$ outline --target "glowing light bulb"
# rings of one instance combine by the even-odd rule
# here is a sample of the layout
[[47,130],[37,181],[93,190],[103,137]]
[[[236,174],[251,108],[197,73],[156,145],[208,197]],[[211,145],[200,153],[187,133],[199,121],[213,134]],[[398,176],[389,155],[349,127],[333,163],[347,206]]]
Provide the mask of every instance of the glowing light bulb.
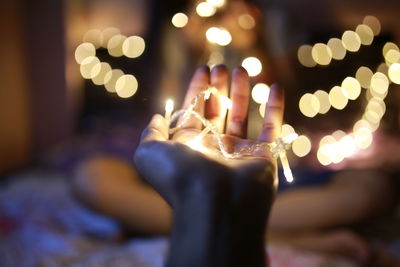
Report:
[[169,123],[171,118],[172,112],[174,108],[174,103],[172,99],[167,99],[165,107],[165,118],[167,121],[169,125]]
[[172,21],[173,26],[177,27],[178,28],[182,28],[186,26],[188,22],[188,18],[186,14],[182,13],[176,13],[172,18],[171,23]]
[[130,58],[136,58],[140,56],[144,52],[145,48],[145,42],[143,38],[139,36],[130,36],[124,40],[122,47],[123,54],[127,57]]
[[280,153],[280,159],[283,169],[284,174],[287,182],[292,183],[294,179],[292,172],[290,168],[290,166],[285,152],[281,152],[283,153]]
[[307,155],[311,150],[311,142],[308,137],[305,136],[305,135],[301,135],[293,141],[292,146],[292,150],[295,155],[299,157],[303,157]]
[[267,85],[263,83],[259,83],[255,85],[252,90],[252,97],[255,102],[259,104],[267,103],[268,101],[270,91],[270,87]]
[[223,95],[219,95],[221,96],[221,100],[222,106],[225,110],[231,110],[233,105],[232,100],[227,97]]
[[119,97],[124,98],[128,98],[132,96],[136,93],[138,87],[138,83],[136,79],[133,75],[129,74],[125,74],[127,75],[124,75],[119,78],[118,79],[116,83],[116,92]]
[[196,13],[201,17],[208,17],[213,16],[216,12],[216,7],[207,2],[201,2],[197,5],[196,9]]
[[85,58],[92,57],[96,55],[96,50],[95,46],[91,43],[86,43],[83,43],[78,46],[75,51],[75,59],[78,64],[81,64]]
[[345,31],[342,36],[342,39],[343,45],[348,51],[353,52],[357,52],[360,48],[361,44],[361,40],[357,33],[353,31]]
[[254,77],[261,73],[262,69],[262,65],[260,60],[258,58],[254,57],[247,57],[249,58],[245,58],[242,62],[242,67],[245,68],[249,75],[249,76]]

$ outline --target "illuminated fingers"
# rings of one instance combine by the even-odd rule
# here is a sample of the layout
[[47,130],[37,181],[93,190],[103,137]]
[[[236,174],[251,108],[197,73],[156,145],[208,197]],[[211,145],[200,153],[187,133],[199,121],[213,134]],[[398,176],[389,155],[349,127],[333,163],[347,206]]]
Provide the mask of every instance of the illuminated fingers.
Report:
[[168,125],[166,119],[162,116],[158,114],[155,114],[147,127],[146,127],[141,136],[141,142],[154,141],[164,141],[168,140]]
[[261,132],[259,136],[259,140],[265,142],[274,142],[277,137],[279,137],[283,118],[284,108],[284,92],[282,88],[275,84],[271,86],[270,94],[269,95],[269,99],[266,105],[264,120],[263,125]]
[[237,136],[245,139],[247,132],[247,122],[248,116],[249,96],[250,92],[249,81],[249,77],[246,71],[241,67],[237,67],[239,68],[235,68],[232,74],[232,79],[230,97],[232,101],[232,108],[229,112],[227,123],[227,129],[226,134]]
[[[192,100],[200,91],[204,90],[208,87],[210,80],[210,72],[207,66],[202,67],[198,68],[193,77],[190,83],[189,88],[186,94],[183,106],[184,110],[189,107]],[[181,126],[184,128],[192,128],[201,129],[201,122],[194,117],[190,117],[184,125]],[[203,99],[199,99],[199,101],[194,110],[203,116],[204,112],[205,101]]]
[[221,134],[223,132],[225,124],[226,115],[227,111],[224,105],[223,105],[221,96],[227,96],[228,88],[229,74],[227,69],[223,64],[213,68],[211,72],[211,81],[210,85],[216,88],[219,94],[211,94],[210,99],[206,103],[206,112],[205,110],[206,117],[218,130]]

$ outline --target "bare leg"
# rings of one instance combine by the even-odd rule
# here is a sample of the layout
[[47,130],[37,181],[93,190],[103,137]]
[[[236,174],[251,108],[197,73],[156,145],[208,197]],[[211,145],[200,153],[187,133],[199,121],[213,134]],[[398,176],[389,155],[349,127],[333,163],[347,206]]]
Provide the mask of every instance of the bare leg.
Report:
[[72,183],[74,191],[80,200],[94,209],[115,218],[124,225],[130,229],[144,234],[165,235],[170,232],[171,224],[171,210],[168,204],[149,186],[142,181],[136,172],[132,165],[117,158],[103,156],[90,159],[82,163],[76,171]]

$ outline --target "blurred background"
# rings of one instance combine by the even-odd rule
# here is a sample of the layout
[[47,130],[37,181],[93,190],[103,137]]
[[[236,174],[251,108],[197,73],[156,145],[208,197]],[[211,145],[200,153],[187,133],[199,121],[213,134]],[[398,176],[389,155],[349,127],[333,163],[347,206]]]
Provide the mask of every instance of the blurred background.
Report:
[[[371,155],[382,155],[387,147],[376,145],[383,142],[397,149],[400,120],[400,53],[399,0],[328,0],[324,1],[256,0],[159,1],[155,0],[60,0],[16,1],[6,0],[0,2],[0,30],[2,37],[0,44],[0,171],[3,184],[9,184],[27,170],[51,180],[53,175],[68,175],[78,161],[94,153],[108,153],[130,159],[135,151],[141,131],[153,113],[164,113],[165,100],[174,99],[175,109],[179,107],[193,71],[200,65],[226,64],[230,69],[240,64],[250,73],[252,93],[249,135],[255,137],[261,126],[264,106],[268,99],[269,87],[276,82],[286,89],[286,103],[284,135],[296,131],[300,136],[293,145],[289,156],[293,165],[306,164],[315,168],[341,169],[347,166],[362,166],[359,160]],[[400,162],[399,152],[384,158],[392,168]],[[26,190],[36,188],[31,184]]]
[[[191,74],[197,66],[206,64],[211,67],[222,62],[231,68],[242,63],[245,58],[255,58],[256,62],[249,60],[246,69],[253,68],[252,86],[262,83],[268,86],[277,82],[287,89],[287,105],[285,119],[300,134],[310,138],[314,133],[329,134],[338,129],[348,133],[356,122],[361,119],[367,102],[364,89],[356,101],[349,100],[346,108],[322,107],[325,94],[319,95],[319,105],[322,110],[318,115],[318,105],[305,116],[299,108],[300,98],[307,93],[312,94],[319,90],[329,93],[334,86],[340,86],[345,77],[355,77],[363,85],[362,77],[371,78],[371,72],[388,72],[389,64],[381,50],[387,42],[398,43],[399,32],[396,1],[287,1],[230,1],[214,0],[215,5],[200,5],[195,1],[113,1],[88,1],[4,1],[2,5],[1,80],[1,159],[0,172],[4,174],[36,161],[55,148],[70,142],[79,134],[114,129],[120,126],[130,126],[136,129],[135,136],[153,112],[162,112],[167,98],[173,99],[178,107]],[[398,104],[399,96],[397,85],[392,83],[385,101],[385,116],[378,114],[381,130],[398,131],[399,117]],[[349,34],[348,39],[355,38],[355,48],[345,49],[339,41],[345,31],[356,31],[360,33],[364,29],[363,41]],[[258,105],[252,100],[252,118],[250,122],[250,134],[258,132],[261,117],[258,113],[259,104],[267,100],[260,99]],[[129,77],[122,96],[115,91],[116,82],[122,74],[133,75],[133,85]],[[267,96],[268,87],[260,86],[258,91],[261,98]],[[389,46],[386,52],[393,50],[392,58],[397,58],[398,46]],[[312,148],[317,147],[321,136],[311,138]],[[319,42],[320,46],[315,49],[314,60],[311,49]],[[126,48],[124,53],[122,46],[127,36]],[[361,66],[365,67],[356,77],[357,71]],[[99,63],[93,75],[90,70]],[[368,28],[356,28],[363,23]],[[84,64],[77,64],[89,57]],[[113,42],[107,42],[114,36]],[[316,149],[313,154],[316,161]]]

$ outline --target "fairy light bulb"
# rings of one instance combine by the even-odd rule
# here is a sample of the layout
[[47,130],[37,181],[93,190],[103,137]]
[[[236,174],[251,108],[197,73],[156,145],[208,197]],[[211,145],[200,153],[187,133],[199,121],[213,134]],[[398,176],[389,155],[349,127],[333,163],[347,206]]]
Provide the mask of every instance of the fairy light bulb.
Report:
[[167,120],[168,124],[169,124],[171,117],[172,112],[174,108],[174,103],[172,99],[167,99],[165,107],[165,119]]

